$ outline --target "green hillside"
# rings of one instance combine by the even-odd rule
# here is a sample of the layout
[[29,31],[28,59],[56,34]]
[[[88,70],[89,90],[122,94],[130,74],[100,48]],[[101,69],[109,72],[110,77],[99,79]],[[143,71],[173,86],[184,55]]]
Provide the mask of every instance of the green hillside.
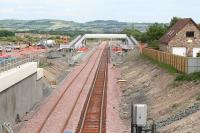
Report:
[[141,31],[145,31],[149,24],[141,23],[133,23],[121,22],[110,20],[106,21],[102,20],[98,20],[84,23],[79,23],[71,21],[57,20],[44,19],[40,20],[15,20],[9,19],[7,20],[0,20],[0,29],[4,29],[16,31],[22,31],[35,30],[48,31],[52,30],[57,31],[87,31],[99,33],[113,33],[122,31],[125,28],[129,28],[134,26],[137,29]]

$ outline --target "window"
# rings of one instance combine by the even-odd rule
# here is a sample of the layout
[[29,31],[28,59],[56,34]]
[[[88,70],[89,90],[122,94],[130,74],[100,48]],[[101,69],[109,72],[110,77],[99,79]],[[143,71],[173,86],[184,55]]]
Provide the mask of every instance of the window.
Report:
[[194,31],[188,31],[190,32],[186,32],[186,37],[190,38],[194,38]]

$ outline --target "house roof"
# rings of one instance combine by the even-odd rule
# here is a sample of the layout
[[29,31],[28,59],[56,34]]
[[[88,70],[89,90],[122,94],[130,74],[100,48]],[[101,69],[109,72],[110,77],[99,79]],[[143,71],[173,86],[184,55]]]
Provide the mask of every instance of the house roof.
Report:
[[184,26],[191,22],[199,29],[198,25],[190,18],[184,18],[186,19],[181,19],[176,22],[175,25],[172,26],[167,33],[160,38],[160,43],[168,44],[171,39],[183,28],[186,27]]

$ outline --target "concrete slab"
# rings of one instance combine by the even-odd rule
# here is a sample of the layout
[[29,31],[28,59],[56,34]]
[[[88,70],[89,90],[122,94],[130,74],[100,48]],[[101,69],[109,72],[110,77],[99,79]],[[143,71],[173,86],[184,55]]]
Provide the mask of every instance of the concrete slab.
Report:
[[17,67],[4,72],[0,73],[0,92],[1,92],[14,85],[24,79],[33,74],[37,72],[37,62],[31,62],[27,63]]

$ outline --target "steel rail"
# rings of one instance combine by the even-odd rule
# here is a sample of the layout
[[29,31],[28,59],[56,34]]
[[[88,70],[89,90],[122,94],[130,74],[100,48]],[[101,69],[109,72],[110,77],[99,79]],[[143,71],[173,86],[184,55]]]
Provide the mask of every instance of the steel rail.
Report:
[[[43,122],[40,126],[36,133],[40,133],[42,130],[45,124],[51,115],[52,113],[55,109],[58,104],[63,97],[64,95],[72,84],[80,74],[82,71],[83,73],[84,68],[86,68],[86,67],[92,58],[93,55],[94,57],[95,52],[93,53],[92,54],[88,59],[87,61],[86,59],[86,62],[79,72],[78,72],[72,80],[66,87],[66,88],[59,98],[58,99],[56,103],[55,103],[50,111],[47,115],[47,116]],[[101,52],[100,50],[98,54],[102,53]]]
[[[85,104],[85,108],[82,113],[82,117],[79,122],[79,124],[77,128],[76,133],[105,133],[106,131],[105,127],[105,123],[106,115],[105,116],[106,110],[105,111],[106,105],[106,98],[107,80],[107,74],[108,60],[109,52],[108,54],[108,49],[106,48],[101,59],[101,63],[98,69],[97,75],[96,76],[94,80],[93,87],[92,85],[91,91],[87,99],[88,99],[86,103]],[[98,107],[98,102],[101,105],[99,106]],[[97,118],[94,121],[94,117]],[[95,112],[95,111],[99,111],[100,112]],[[98,116],[98,118],[95,117],[96,116]],[[89,126],[88,124],[89,122]],[[98,126],[97,124],[98,122]]]
[[[99,60],[95,60],[95,61],[94,65],[93,65],[91,70],[90,70],[88,75],[82,87],[81,86],[81,91],[79,93],[77,98],[76,99],[74,104],[73,105],[72,109],[70,110],[70,114],[68,118],[67,118],[61,133],[64,133],[65,129],[66,125],[67,126],[70,119],[73,113],[79,99],[81,95],[86,84],[87,83],[90,76],[93,70],[96,65],[96,63],[100,64],[100,62],[96,62]],[[100,55],[101,51],[98,55],[97,59],[100,58],[98,57],[103,55],[101,53]],[[97,72],[96,70],[95,74],[95,76]],[[99,65],[98,66],[99,68]]]

